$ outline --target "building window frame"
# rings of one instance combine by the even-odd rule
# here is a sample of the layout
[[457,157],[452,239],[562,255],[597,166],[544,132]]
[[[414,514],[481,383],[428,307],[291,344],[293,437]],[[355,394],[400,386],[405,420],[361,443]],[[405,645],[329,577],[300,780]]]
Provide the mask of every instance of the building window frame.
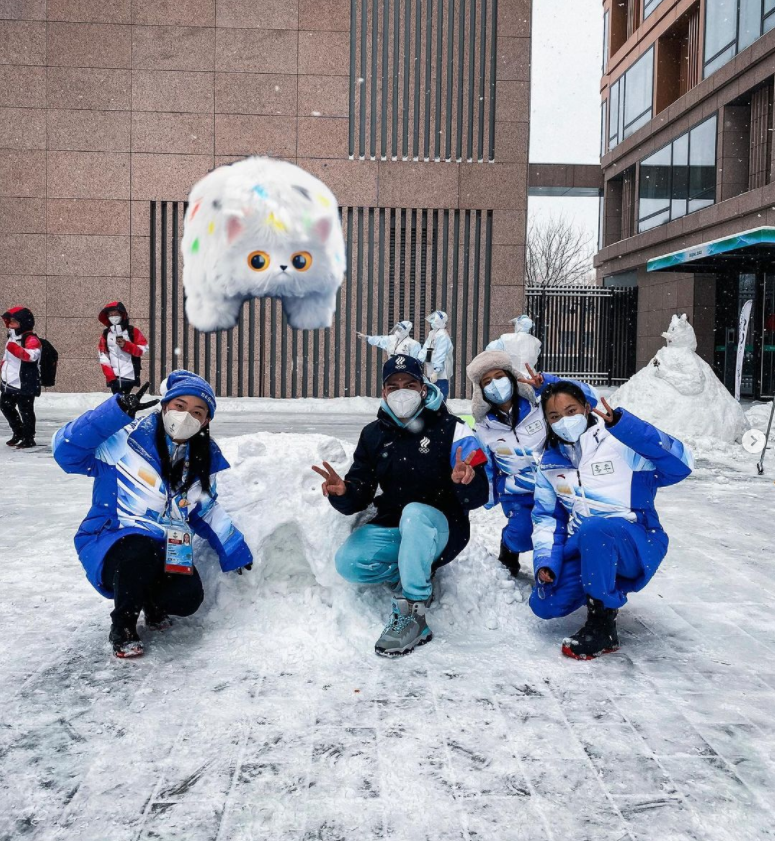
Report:
[[664,0],[644,0],[643,9],[643,20],[645,21],[659,6]]
[[[707,78],[733,59],[736,55],[748,48],[766,33],[775,27],[775,0],[737,0],[733,35],[728,42],[711,56],[703,55],[703,79]],[[745,11],[751,11],[746,9],[745,3],[755,3],[759,2],[759,33],[751,41],[740,48],[741,34],[741,18]],[[704,11],[703,28],[705,42],[707,46],[708,16],[710,9],[710,4],[706,2]],[[722,57],[725,59],[721,63],[717,63]],[[730,54],[725,58],[724,57],[726,53]]]
[[[654,100],[654,63],[655,49],[653,44],[642,56],[613,82],[609,89],[609,102],[608,115],[609,125],[607,141],[608,150],[613,149],[646,123],[653,118]],[[625,123],[625,115],[627,104],[627,83],[631,73],[638,68],[641,62],[650,62],[650,77],[649,81],[650,97],[648,107],[640,112]],[[611,103],[614,98],[614,90],[616,90],[616,108],[612,107]]]
[[603,17],[603,44],[602,67],[602,74],[605,74],[609,58],[609,38],[610,16],[610,12],[606,10]]
[[[718,172],[718,112],[698,122],[663,146],[653,152],[645,159],[638,163],[639,173],[639,185],[643,184],[642,168],[644,163],[665,150],[670,148],[670,161],[667,186],[667,195],[664,206],[645,215],[641,216],[641,203],[643,199],[639,187],[637,200],[638,204],[637,233],[642,233],[679,218],[682,218],[705,208],[690,209],[691,202],[699,200],[700,194],[692,195],[691,188],[691,180],[692,132],[707,123],[713,122],[714,126],[714,172]],[[676,179],[675,174],[678,165],[674,163],[675,159],[675,145],[685,138],[687,143],[686,158],[686,198],[675,199],[673,193]],[[674,201],[685,201],[685,210],[681,213],[674,213]],[[642,224],[666,215],[668,217],[644,228]],[[712,205],[717,202],[717,189],[715,185]]]

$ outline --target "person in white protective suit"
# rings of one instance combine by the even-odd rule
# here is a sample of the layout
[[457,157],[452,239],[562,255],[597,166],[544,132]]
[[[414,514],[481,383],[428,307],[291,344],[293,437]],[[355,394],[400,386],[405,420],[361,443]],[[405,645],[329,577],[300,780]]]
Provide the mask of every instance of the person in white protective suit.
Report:
[[449,395],[449,382],[453,374],[453,361],[454,350],[452,341],[447,328],[448,314],[440,310],[435,310],[426,320],[431,324],[431,330],[426,339],[419,356],[420,360],[424,362],[424,374],[427,380],[439,387],[446,401]]
[[541,349],[541,341],[530,334],[534,325],[532,320],[528,315],[524,314],[510,320],[514,327],[514,332],[503,334],[497,339],[489,343],[486,348],[487,351],[505,351],[512,358],[512,365],[515,371],[523,371],[527,365],[534,369],[538,368],[538,359]]
[[389,357],[398,354],[419,358],[422,347],[420,343],[410,336],[414,325],[411,321],[405,320],[397,323],[388,335],[367,335],[359,332],[355,334],[360,338],[366,339],[370,345],[383,349]]

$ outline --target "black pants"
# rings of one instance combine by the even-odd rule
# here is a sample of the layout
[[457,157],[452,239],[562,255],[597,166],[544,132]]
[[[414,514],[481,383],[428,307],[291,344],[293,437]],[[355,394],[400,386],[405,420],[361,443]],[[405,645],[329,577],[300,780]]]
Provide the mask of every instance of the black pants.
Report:
[[0,395],[0,409],[8,423],[14,436],[26,440],[33,440],[36,432],[36,418],[34,410],[35,395],[24,395],[19,392],[4,390]]
[[170,615],[187,616],[194,614],[200,606],[204,597],[203,585],[196,569],[192,575],[168,574],[164,573],[164,547],[160,542],[150,537],[134,534],[121,539],[112,546],[104,560],[102,580],[104,588],[113,591],[115,608],[110,615],[114,623],[133,629],[141,610],[147,609],[155,613],[162,612]]
[[113,394],[126,394],[130,393],[136,384],[135,380],[122,378],[116,378],[109,383],[109,386]]

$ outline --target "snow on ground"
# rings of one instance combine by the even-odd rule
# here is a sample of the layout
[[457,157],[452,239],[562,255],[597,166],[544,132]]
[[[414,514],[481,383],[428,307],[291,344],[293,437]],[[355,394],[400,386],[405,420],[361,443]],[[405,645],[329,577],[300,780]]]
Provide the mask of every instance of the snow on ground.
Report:
[[[542,624],[526,605],[532,575],[513,583],[495,561],[502,514],[476,511],[470,549],[438,576],[437,599],[429,614],[435,641],[398,662],[375,658],[372,648],[390,608],[387,591],[354,588],[336,579],[332,555],[353,524],[328,508],[308,463],[325,457],[344,467],[367,411],[334,415],[307,404],[243,413],[222,402],[213,428],[234,468],[221,482],[222,497],[260,557],[252,574],[222,576],[209,553],[200,555],[208,595],[201,611],[165,634],[147,635],[148,655],[135,663],[111,658],[107,639],[109,605],[86,582],[70,541],[90,497],[90,481],[61,474],[47,451],[0,452],[0,514],[4,536],[0,580],[0,839],[115,841],[143,839],[228,841],[368,839],[502,841],[517,839],[691,839],[735,841],[775,837],[775,724],[771,713],[775,687],[773,598],[775,594],[771,517],[775,496],[775,461],[757,478],[754,456],[707,438],[692,478],[660,493],[659,508],[672,541],[669,555],[652,584],[620,613],[621,652],[586,665],[560,657],[559,641],[583,621],[581,614]],[[52,431],[65,407],[42,406],[42,426]]]

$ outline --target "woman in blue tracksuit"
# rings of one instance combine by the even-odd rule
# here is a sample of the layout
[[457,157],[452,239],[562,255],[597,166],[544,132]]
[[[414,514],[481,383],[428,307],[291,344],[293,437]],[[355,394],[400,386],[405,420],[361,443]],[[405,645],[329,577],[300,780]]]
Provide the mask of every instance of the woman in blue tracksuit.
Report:
[[[531,517],[533,506],[537,462],[544,448],[547,435],[547,427],[541,404],[541,396],[547,386],[558,381],[556,376],[549,374],[535,374],[528,366],[527,375],[518,379],[513,367],[512,358],[507,352],[497,351],[483,351],[467,367],[467,376],[472,385],[472,412],[476,423],[475,432],[488,458],[486,468],[490,484],[490,498],[487,508],[500,504],[507,521],[502,533],[499,560],[515,578],[520,571],[519,554],[533,549],[532,535],[533,526]],[[591,387],[579,383],[592,407],[597,405],[597,394]]]
[[543,619],[565,616],[587,604],[587,623],[574,635],[563,641],[563,654],[578,659],[589,659],[618,649],[616,613],[627,601],[627,594],[645,588],[667,553],[668,539],[658,519],[654,503],[657,490],[681,481],[691,473],[694,458],[681,442],[621,408],[613,410],[603,398],[602,409],[592,408],[581,390],[572,382],[562,381],[549,386],[543,393],[543,409],[551,430],[538,468],[533,516],[534,565],[536,584],[530,599],[531,610]]
[[251,569],[253,557],[242,536],[217,501],[216,475],[230,466],[209,436],[209,423],[216,410],[215,395],[206,380],[185,370],[171,372],[162,391],[162,409],[135,422],[136,411],[151,407],[160,401],[139,402],[148,385],[135,394],[117,395],[60,429],[53,438],[53,457],[66,472],[93,477],[92,506],[75,537],[76,550],[90,583],[104,596],[115,600],[109,639],[117,657],[136,657],[144,652],[135,626],[142,610],[147,627],[162,628],[169,624],[168,614],[186,616],[195,613],[203,599],[202,583],[189,552],[192,533],[208,541],[218,555],[222,571]]

